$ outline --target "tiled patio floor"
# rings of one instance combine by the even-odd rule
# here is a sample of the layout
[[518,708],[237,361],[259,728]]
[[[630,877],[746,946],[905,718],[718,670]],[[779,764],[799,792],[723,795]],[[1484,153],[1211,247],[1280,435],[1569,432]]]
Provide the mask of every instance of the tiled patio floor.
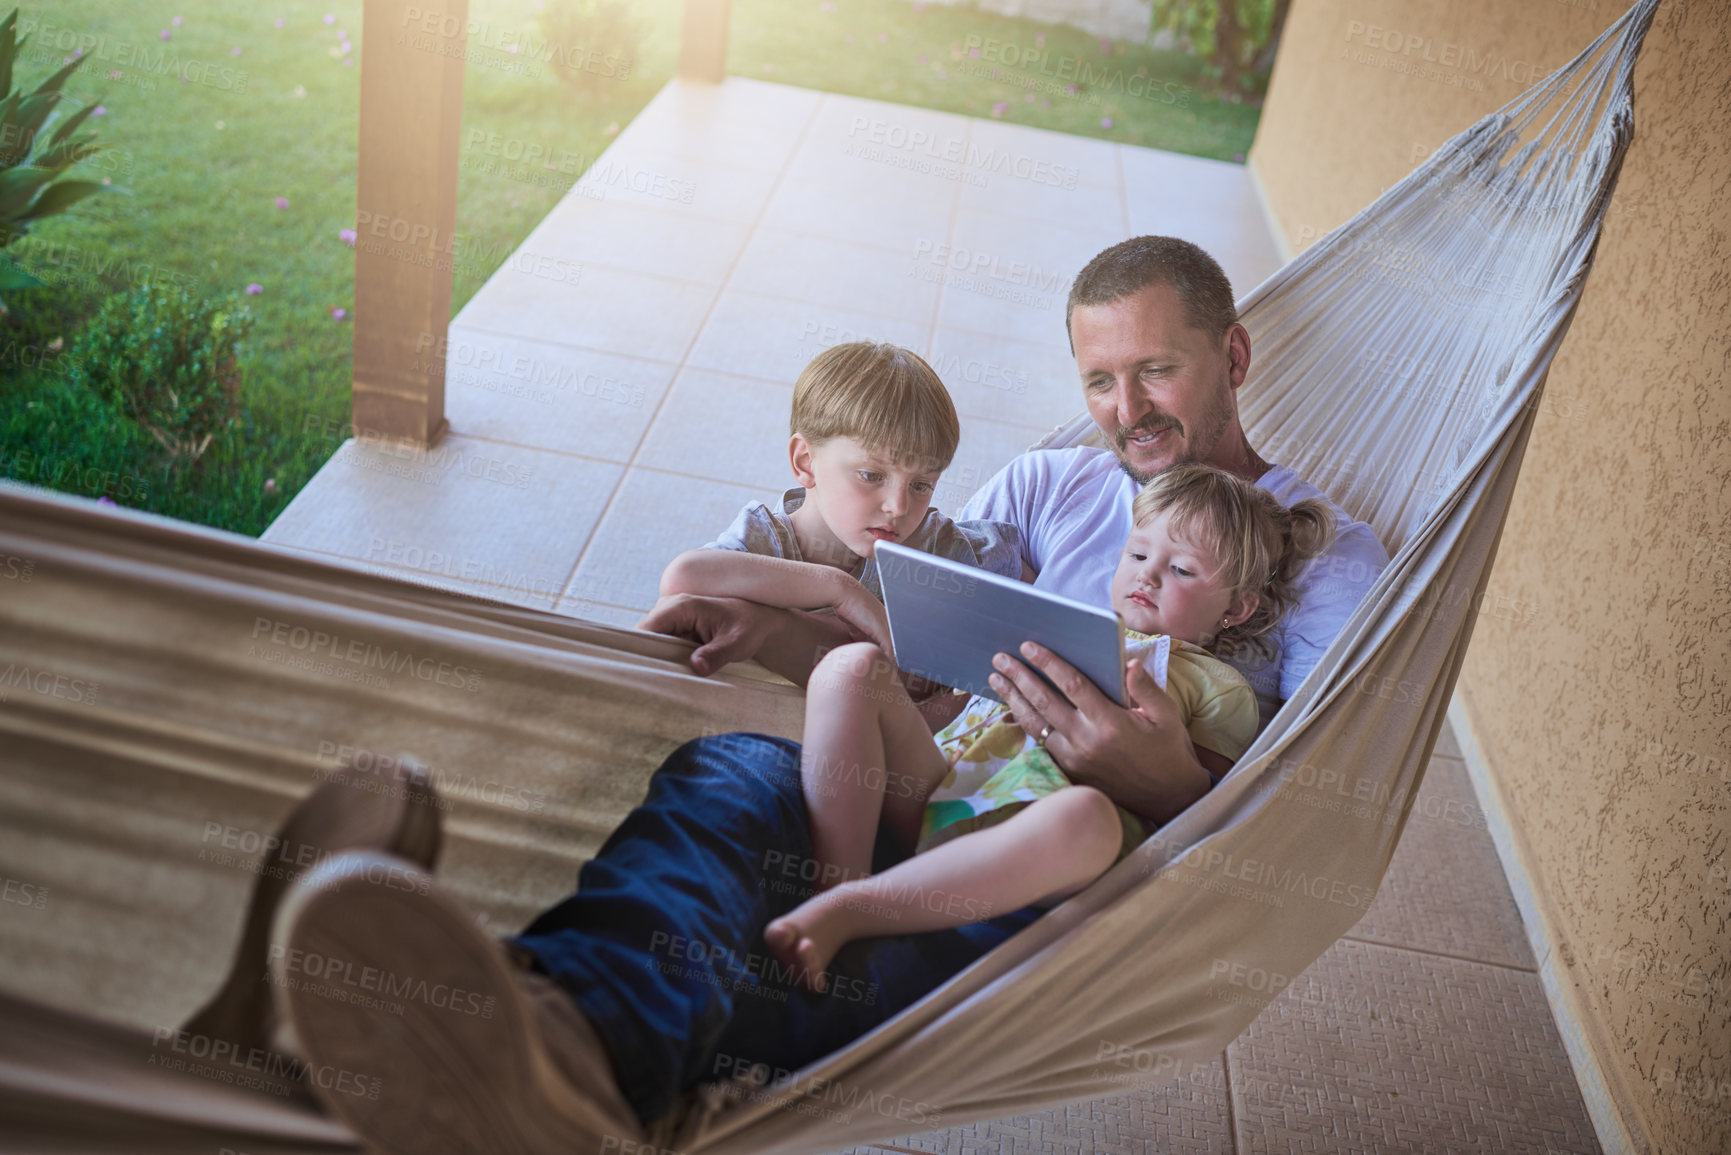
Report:
[[826,346],[857,337],[897,341],[929,357],[950,388],[964,422],[962,445],[937,497],[951,511],[994,471],[1081,405],[1062,320],[1069,279],[1101,248],[1139,232],[1181,232],[1213,250],[1242,290],[1277,269],[1280,260],[1243,167],[739,78],[718,86],[671,82],[452,322],[447,357],[449,437],[426,456],[352,442],[342,448],[264,535],[266,540],[389,569],[423,581],[624,625],[652,603],[660,570],[678,551],[707,542],[748,499],[773,496],[791,483],[784,452],[791,385],[804,363]]
[[[264,537],[423,582],[626,625],[652,602],[659,570],[677,551],[703,543],[750,497],[772,497],[789,483],[784,456],[786,411],[797,370],[822,347],[859,336],[900,342],[928,356],[948,384],[963,418],[963,444],[937,498],[950,511],[1001,464],[1081,406],[1061,321],[1068,280],[1099,248],[1130,235],[1159,231],[1189,236],[1219,256],[1242,295],[1279,265],[1247,172],[1237,166],[733,78],[718,88],[675,82],[658,96],[453,322],[447,360],[451,435],[428,455],[348,442]],[[1467,772],[1446,734],[1378,900],[1359,925],[1280,996],[1210,1070],[1180,1084],[861,1149],[930,1152],[1378,1151],[1591,1152],[1599,1150]]]

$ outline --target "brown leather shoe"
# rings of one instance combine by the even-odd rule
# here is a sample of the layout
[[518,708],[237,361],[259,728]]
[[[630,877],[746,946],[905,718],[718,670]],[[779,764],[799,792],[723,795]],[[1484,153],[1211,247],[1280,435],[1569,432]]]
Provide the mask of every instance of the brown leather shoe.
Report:
[[294,809],[277,832],[275,844],[258,875],[239,944],[225,982],[216,995],[183,1025],[185,1035],[232,1043],[243,1053],[272,1050],[276,1032],[272,993],[267,980],[267,951],[274,914],[284,893],[310,867],[344,850],[369,849],[387,852],[431,870],[436,861],[442,839],[439,806],[429,771],[418,760],[404,755],[391,764],[390,774],[377,766],[364,770],[346,767],[326,778]]
[[619,1089],[601,1042],[574,1002],[550,980],[519,969],[467,911],[423,871],[403,861],[374,853],[349,852],[322,863],[300,879],[282,903],[269,954],[275,995],[319,1098],[372,1149],[390,1155],[581,1155],[635,1150],[644,1131]]

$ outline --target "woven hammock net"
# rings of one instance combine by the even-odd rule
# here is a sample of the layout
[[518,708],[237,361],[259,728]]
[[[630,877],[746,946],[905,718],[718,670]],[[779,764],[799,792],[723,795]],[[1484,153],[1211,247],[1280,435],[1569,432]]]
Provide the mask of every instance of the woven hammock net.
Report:
[[[1391,858],[1443,719],[1493,558],[1544,379],[1577,305],[1632,127],[1632,71],[1657,0],[1643,0],[1566,67],[1449,142],[1411,175],[1249,294],[1240,307],[1256,356],[1239,398],[1247,432],[1266,458],[1290,465],[1376,529],[1394,558],[1318,667],[1221,784],[1090,887],[896,1017],[790,1082],[692,1116],[671,1145],[691,1154],[831,1150],[912,1130],[885,1102],[934,1104],[947,1126],[1123,1091],[1126,1072],[1152,1085],[1217,1056],[1274,995],[1236,988],[1223,1000],[1210,977],[1217,959],[1297,976],[1360,918]],[[567,891],[576,868],[643,794],[649,773],[678,744],[700,734],[743,729],[798,737],[800,693],[749,666],[702,680],[686,671],[683,644],[430,590],[187,525],[8,485],[0,488],[0,554],[28,571],[0,595],[0,664],[36,680],[0,701],[0,874],[35,888],[0,921],[0,1129],[63,1150],[313,1151],[352,1147],[352,1137],[315,1111],[150,1063],[152,1036],[181,1022],[220,982],[252,876],[211,851],[233,832],[269,832],[313,781],[347,761],[410,750],[430,764],[448,802],[441,877],[500,928],[514,928]],[[293,645],[296,629],[400,656],[388,673],[313,660]],[[1080,444],[1093,426],[1080,417],[1042,444]],[[1358,805],[1327,809],[1345,791]]]

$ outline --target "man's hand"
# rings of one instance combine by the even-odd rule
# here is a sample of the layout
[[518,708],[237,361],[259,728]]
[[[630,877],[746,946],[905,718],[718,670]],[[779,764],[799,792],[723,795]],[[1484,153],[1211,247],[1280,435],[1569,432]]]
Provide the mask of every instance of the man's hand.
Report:
[[773,611],[755,603],[735,598],[718,598],[687,594],[677,594],[661,598],[656,605],[635,627],[641,630],[680,637],[699,643],[689,658],[693,671],[705,677],[726,665],[755,658],[774,626]]
[[1208,791],[1209,780],[1190,743],[1174,700],[1155,683],[1140,662],[1128,664],[1126,679],[1130,710],[1112,703],[1084,674],[1043,647],[1025,642],[1021,655],[1060,688],[1060,698],[1032,670],[1006,653],[995,656],[992,683],[1026,731],[1040,737],[1055,760],[1074,782],[1098,787],[1120,805],[1155,822],[1165,823]]
[[853,641],[870,641],[878,645],[893,662],[894,654],[887,614],[883,604],[856,582],[849,579],[849,587],[832,603],[836,618],[846,627]]

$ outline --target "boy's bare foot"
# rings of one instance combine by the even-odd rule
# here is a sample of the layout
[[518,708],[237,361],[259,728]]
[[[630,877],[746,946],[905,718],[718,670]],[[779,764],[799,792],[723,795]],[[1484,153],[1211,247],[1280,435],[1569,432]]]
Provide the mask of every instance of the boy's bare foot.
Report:
[[835,954],[850,938],[837,915],[842,913],[833,890],[807,901],[788,914],[769,923],[764,930],[765,943],[779,962],[798,973],[804,985],[816,993],[826,993],[828,985],[827,969]]

